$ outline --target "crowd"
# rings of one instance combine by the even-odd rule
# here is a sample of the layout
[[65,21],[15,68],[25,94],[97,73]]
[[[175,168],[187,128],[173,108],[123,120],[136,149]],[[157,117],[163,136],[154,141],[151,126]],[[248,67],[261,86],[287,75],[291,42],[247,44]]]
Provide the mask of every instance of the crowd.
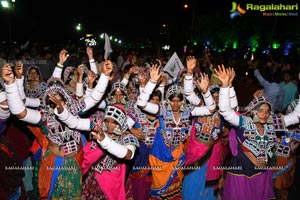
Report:
[[[275,61],[273,57],[257,55],[254,59],[239,60],[208,55],[179,55],[184,67],[174,78],[163,69],[171,56],[171,52],[165,52],[158,56],[156,52],[142,52],[135,50],[120,51],[104,60],[102,51],[97,52],[96,48],[88,47],[80,50],[70,46],[55,48],[42,44],[37,44],[27,49],[2,49],[0,53],[0,125],[1,129],[0,142],[0,196],[4,199],[107,199],[112,200],[131,199],[135,200],[154,199],[210,199],[247,200],[288,199],[288,192],[294,181],[300,135],[300,109],[297,64],[297,60]],[[241,95],[236,89],[242,81],[244,90],[249,85],[249,98]],[[250,88],[250,84],[254,89],[253,94]]]

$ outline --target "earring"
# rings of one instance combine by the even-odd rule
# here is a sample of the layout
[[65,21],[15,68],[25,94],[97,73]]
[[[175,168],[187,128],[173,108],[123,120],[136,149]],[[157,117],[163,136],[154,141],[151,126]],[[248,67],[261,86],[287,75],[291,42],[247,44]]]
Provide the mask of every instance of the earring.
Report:
[[113,132],[117,135],[121,135],[121,129],[118,127],[116,127]]
[[126,103],[126,101],[124,97],[121,101],[121,102],[124,106]]
[[273,119],[272,115],[270,115],[267,121],[268,125],[269,124],[273,123]]
[[183,112],[185,108],[184,104],[183,103],[180,107],[180,111]]

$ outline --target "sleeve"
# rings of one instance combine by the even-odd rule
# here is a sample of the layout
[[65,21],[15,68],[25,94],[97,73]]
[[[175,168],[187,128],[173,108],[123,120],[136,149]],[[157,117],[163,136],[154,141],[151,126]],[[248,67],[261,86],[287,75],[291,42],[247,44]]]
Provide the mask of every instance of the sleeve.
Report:
[[54,112],[58,118],[70,128],[73,129],[84,131],[89,131],[92,125],[92,120],[91,120],[88,118],[83,118],[77,117],[73,115],[65,108],[64,108],[63,112],[59,114],[57,110],[55,107]]
[[224,88],[222,87],[220,88],[219,99],[219,107],[220,113],[224,118],[226,120],[230,123],[235,126],[239,126],[239,123],[240,119],[237,113],[231,108],[229,94],[229,87]]

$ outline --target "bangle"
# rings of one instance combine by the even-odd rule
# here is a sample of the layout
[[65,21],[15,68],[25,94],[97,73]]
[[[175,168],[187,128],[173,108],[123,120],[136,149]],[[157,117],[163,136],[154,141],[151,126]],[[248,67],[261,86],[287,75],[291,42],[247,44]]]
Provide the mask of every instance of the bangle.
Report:
[[149,79],[150,82],[156,84],[157,82],[158,81],[154,81],[151,79]]
[[96,63],[94,59],[90,59],[89,62],[92,63]]
[[62,64],[58,63],[57,62],[57,67],[62,69],[64,66]]

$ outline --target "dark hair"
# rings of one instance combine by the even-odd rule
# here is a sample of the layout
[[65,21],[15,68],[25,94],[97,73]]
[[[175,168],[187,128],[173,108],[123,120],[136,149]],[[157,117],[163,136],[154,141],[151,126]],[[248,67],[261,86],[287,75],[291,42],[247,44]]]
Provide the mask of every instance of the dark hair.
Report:
[[156,90],[151,94],[149,99],[151,99],[156,96],[158,97],[161,102],[162,98],[162,94],[160,90]]
[[212,89],[211,88],[210,93],[213,95],[215,93],[220,91],[220,88],[217,87]]
[[175,93],[171,95],[170,95],[168,100],[172,101],[173,98],[178,97],[181,101],[185,98],[184,97],[182,93]]

